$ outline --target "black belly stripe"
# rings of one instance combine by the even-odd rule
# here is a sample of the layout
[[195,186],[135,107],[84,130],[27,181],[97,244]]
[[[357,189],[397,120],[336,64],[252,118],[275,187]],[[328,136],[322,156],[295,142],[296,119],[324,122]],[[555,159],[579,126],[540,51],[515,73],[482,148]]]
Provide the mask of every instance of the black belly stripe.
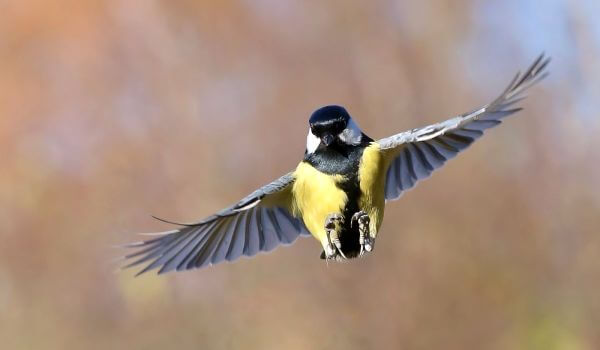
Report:
[[340,240],[342,244],[342,250],[347,256],[349,255],[354,256],[358,254],[360,250],[358,225],[351,225],[351,219],[354,214],[360,210],[359,205],[359,199],[361,195],[361,191],[360,189],[358,175],[357,175],[338,185],[347,195],[348,199],[343,211],[344,222],[340,235]]

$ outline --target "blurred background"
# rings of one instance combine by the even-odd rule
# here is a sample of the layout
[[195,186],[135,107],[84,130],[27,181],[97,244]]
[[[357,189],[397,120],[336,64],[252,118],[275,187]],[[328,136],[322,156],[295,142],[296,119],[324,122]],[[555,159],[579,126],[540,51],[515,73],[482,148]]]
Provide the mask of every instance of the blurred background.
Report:
[[[414,1],[135,1],[8,1],[0,3],[0,342],[3,349],[275,349],[600,349],[600,173],[599,158],[600,3],[594,0]],[[543,50],[553,58],[550,77],[531,90],[522,111],[388,207],[376,251],[368,258],[345,264],[324,264],[318,242],[308,238],[269,254],[191,272],[133,278],[135,270],[119,271],[115,259],[125,253],[112,245],[139,239],[134,233],[167,230],[172,226],[151,219],[152,214],[177,221],[195,221],[227,205],[295,167],[304,151],[308,115],[324,104],[343,104],[373,138],[439,121],[482,105],[498,95],[518,70],[526,68]]]

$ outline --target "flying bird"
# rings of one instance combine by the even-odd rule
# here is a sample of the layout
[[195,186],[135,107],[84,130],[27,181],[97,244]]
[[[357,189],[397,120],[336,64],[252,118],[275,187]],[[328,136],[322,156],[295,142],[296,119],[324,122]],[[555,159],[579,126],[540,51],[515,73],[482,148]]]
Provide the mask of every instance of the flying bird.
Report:
[[343,261],[362,256],[373,251],[383,218],[386,202],[398,199],[402,193],[429,176],[483,135],[484,131],[500,124],[502,119],[521,110],[516,104],[523,99],[522,92],[548,75],[544,70],[551,60],[541,54],[524,74],[518,73],[500,96],[488,104],[471,112],[451,118],[443,122],[403,132],[375,141],[364,133],[343,106],[330,105],[317,109],[310,117],[305,154],[296,169],[260,188],[233,205],[195,223],[181,225],[178,229],[160,233],[146,240],[124,245],[135,250],[124,257],[131,262],[125,268],[145,264],[139,274],[155,269],[160,273],[200,268],[224,261],[233,261],[243,256],[253,256],[260,252],[270,251],[280,245],[292,244],[299,236],[313,236],[322,245],[321,259]]

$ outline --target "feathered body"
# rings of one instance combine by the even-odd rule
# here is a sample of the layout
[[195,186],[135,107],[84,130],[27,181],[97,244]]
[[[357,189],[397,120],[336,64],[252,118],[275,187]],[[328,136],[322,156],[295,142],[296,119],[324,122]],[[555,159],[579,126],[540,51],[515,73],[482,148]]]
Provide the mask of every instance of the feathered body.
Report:
[[354,214],[362,210],[366,212],[371,219],[369,230],[374,238],[383,220],[385,199],[384,186],[385,166],[383,166],[384,159],[377,143],[363,133],[360,144],[350,145],[338,142],[326,148],[318,149],[313,153],[307,153],[294,172],[295,182],[292,188],[294,203],[294,216],[301,218],[311,234],[322,243],[327,241],[324,224],[328,216],[332,214],[340,214],[344,219],[339,233],[343,251],[348,258],[358,256],[360,250],[358,225],[350,220]]

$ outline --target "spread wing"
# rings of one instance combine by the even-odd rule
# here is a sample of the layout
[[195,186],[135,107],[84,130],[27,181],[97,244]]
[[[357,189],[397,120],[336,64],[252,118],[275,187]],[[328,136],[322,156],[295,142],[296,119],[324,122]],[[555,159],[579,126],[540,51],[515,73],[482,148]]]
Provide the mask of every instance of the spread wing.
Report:
[[472,112],[458,116],[440,123],[408,131],[377,141],[391,161],[387,171],[385,190],[385,200],[393,200],[399,198],[403,191],[410,189],[419,181],[430,176],[433,171],[443,166],[446,161],[452,158],[465,149],[483,135],[484,130],[500,124],[502,119],[521,110],[515,104],[523,99],[522,92],[545,77],[548,73],[543,70],[551,60],[542,54],[535,61],[527,71],[522,76],[519,72],[503,93],[492,102]]
[[234,205],[200,221],[176,230],[158,233],[158,237],[125,245],[138,250],[124,257],[129,260],[134,260],[125,268],[147,263],[146,267],[140,271],[137,275],[160,267],[158,274],[176,270],[185,270],[202,267],[224,261],[232,261],[244,256],[252,256],[260,252],[270,251],[280,244],[289,244],[295,241],[298,236],[309,234],[302,221],[292,216],[291,211],[292,196],[291,189],[294,179],[293,173],[289,173],[255,191]]

